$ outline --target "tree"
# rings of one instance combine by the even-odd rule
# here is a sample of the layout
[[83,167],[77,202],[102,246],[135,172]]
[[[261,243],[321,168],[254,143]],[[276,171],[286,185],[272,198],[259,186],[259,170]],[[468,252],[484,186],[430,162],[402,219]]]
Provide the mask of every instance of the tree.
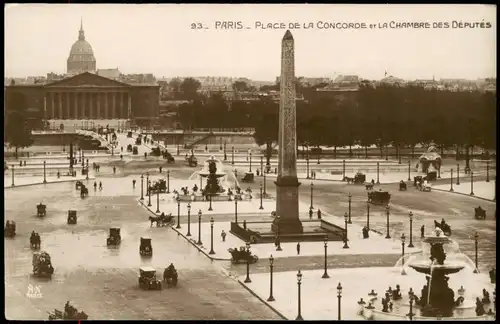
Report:
[[6,101],[7,116],[4,127],[5,131],[5,140],[10,146],[15,148],[15,157],[18,158],[18,149],[31,146],[34,141],[32,137],[31,130],[28,119],[25,96],[22,93],[14,92],[7,96]]
[[256,102],[253,111],[258,114],[260,117],[257,122],[254,126],[255,130],[254,137],[255,140],[258,145],[266,145],[265,158],[266,156],[266,167],[270,167],[270,160],[272,156],[273,146],[273,141],[275,144],[278,140],[278,131],[279,125],[278,104],[270,101],[269,102],[261,101]]
[[170,88],[173,95],[173,98],[176,99],[180,98],[181,91],[181,87],[182,81],[178,78],[173,78],[168,84]]
[[250,90],[248,84],[244,81],[235,81],[232,85],[233,90],[236,92],[242,92]]
[[184,79],[180,85],[180,91],[182,95],[182,99],[189,100],[194,100],[198,98],[199,97],[197,92],[201,86],[201,83],[197,80],[193,78],[187,77],[189,78]]

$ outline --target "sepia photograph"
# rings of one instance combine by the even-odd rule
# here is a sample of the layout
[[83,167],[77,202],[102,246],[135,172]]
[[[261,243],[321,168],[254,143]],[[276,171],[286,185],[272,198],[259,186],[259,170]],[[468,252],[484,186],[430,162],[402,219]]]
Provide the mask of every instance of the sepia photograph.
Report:
[[4,254],[5,318],[9,320],[391,320],[496,321],[496,78],[497,38],[496,5],[369,4],[66,4],[5,4],[4,9]]

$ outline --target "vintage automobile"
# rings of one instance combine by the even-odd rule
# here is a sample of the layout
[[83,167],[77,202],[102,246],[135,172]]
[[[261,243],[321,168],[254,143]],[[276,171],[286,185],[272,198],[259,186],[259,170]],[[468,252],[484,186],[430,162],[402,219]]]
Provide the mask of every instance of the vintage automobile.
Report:
[[248,262],[251,264],[256,263],[258,260],[258,256],[254,255],[243,246],[242,245],[239,249],[235,248],[229,248],[228,251],[231,255],[231,261],[236,264],[242,262]]
[[133,151],[133,147],[132,144],[128,144],[126,150],[131,153]]
[[190,156],[186,159],[188,163],[189,167],[196,167],[198,164],[197,158],[193,155]]
[[173,264],[172,264],[165,268],[163,275],[163,280],[167,285],[169,287],[175,287],[177,286],[178,278],[178,274]]
[[172,154],[166,151],[164,151],[163,154],[163,158],[167,160],[167,163],[172,164],[170,163],[175,163],[175,159],[172,155]]
[[54,269],[51,263],[51,258],[50,256],[47,252],[43,251],[39,253],[34,253],[32,258],[33,274],[36,277],[43,277],[50,278],[54,272]]
[[431,184],[425,180],[422,182],[417,183],[417,189],[424,192],[430,192],[432,187],[431,188]]
[[136,138],[135,145],[141,145],[142,143],[142,136],[140,135]]
[[8,220],[7,219],[6,224],[4,230],[4,236],[10,238],[11,238],[15,237],[16,233],[16,224],[14,221]]
[[150,267],[141,267],[140,270],[140,275],[138,280],[140,289],[153,290],[161,290],[162,286],[161,281],[157,280],[156,277],[156,271],[154,268]]
[[68,210],[67,223],[69,225],[76,225],[77,223],[77,211],[75,210]]
[[82,183],[83,182],[79,180],[75,182],[75,188],[76,190],[80,190],[82,186],[84,186],[84,184]]
[[399,190],[401,191],[405,191],[407,190],[407,186],[405,182],[404,181],[400,181],[399,186]]
[[46,216],[46,205],[45,205],[41,203],[37,205],[37,215],[38,217],[42,217]]
[[82,199],[88,196],[89,192],[87,187],[86,186],[82,184],[80,187],[80,196]]
[[49,316],[48,319],[51,320],[86,320],[88,319],[88,315],[83,311],[79,311],[74,307],[70,305],[68,300],[64,308],[64,313],[57,309],[54,309],[53,313],[48,312]]
[[136,146],[134,146],[132,150],[132,154],[134,155],[138,155],[138,147]]
[[141,237],[140,240],[140,246],[139,251],[141,256],[148,256],[148,257],[152,256],[153,252],[153,249],[151,243],[151,238],[147,238]]
[[389,192],[380,190],[378,191],[372,191],[367,193],[368,195],[368,202],[378,205],[385,205],[389,203],[391,196]]
[[437,228],[441,229],[446,236],[451,236],[452,233],[451,226],[445,222],[441,221],[443,222],[440,223],[435,220],[434,219],[435,228]]
[[486,219],[486,211],[479,206],[480,207],[474,208],[475,213],[474,215],[475,219]]
[[437,178],[437,172],[435,171],[431,171],[427,173],[426,177],[427,181],[435,181]]
[[119,245],[121,242],[120,228],[110,228],[109,233],[109,235],[107,239],[107,245]]
[[245,182],[250,183],[254,182],[254,173],[252,172],[245,172],[245,174],[243,178],[242,177],[242,182]]
[[150,191],[150,193],[154,195],[154,194],[161,193],[166,193],[167,189],[167,185],[166,180],[162,179],[158,179],[160,180],[154,182],[152,186],[151,184]]
[[31,249],[40,249],[41,245],[41,239],[39,233],[33,231],[30,236],[30,245]]
[[[359,172],[355,174],[354,178],[352,178],[351,183],[358,184],[364,184],[366,180],[366,175],[362,173]],[[346,179],[348,179],[347,176]],[[349,184],[349,181],[348,182]]]
[[419,183],[423,183],[424,179],[424,177],[420,176],[414,176],[414,186],[417,187]]
[[127,134],[127,138],[132,138],[133,135],[131,131],[130,130]]

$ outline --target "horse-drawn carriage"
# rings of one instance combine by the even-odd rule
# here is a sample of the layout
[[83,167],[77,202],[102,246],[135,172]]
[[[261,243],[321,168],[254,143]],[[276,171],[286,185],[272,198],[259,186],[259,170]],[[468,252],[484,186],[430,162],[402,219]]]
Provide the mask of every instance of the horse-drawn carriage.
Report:
[[242,177],[242,182],[251,183],[255,182],[254,181],[254,173],[252,172],[245,172],[245,174],[243,178]]
[[231,261],[236,264],[242,262],[248,262],[252,264],[257,262],[258,260],[258,256],[254,255],[253,256],[249,250],[248,250],[243,246],[239,248],[239,250],[236,248],[229,248],[228,251],[231,255]]
[[154,182],[150,187],[149,189],[151,194],[164,193],[167,191],[167,185],[166,180],[162,179],[158,179],[160,180]]
[[132,153],[134,155],[138,155],[138,147],[137,146],[133,146]]
[[107,239],[107,245],[119,245],[121,242],[120,228],[110,228],[109,233],[109,235]]
[[435,181],[437,178],[437,172],[435,171],[431,171],[427,173],[426,177],[425,177],[427,181]]
[[75,188],[76,190],[80,190],[82,186],[84,186],[84,184],[82,183],[83,182],[79,180],[75,182]]
[[386,205],[389,203],[391,196],[389,192],[380,190],[378,191],[367,192],[368,197],[368,201],[373,204],[380,205]]
[[366,181],[366,175],[362,173],[358,172],[352,178],[350,177],[345,177],[345,181],[349,184],[349,183],[356,184],[364,184]]
[[89,194],[88,188],[83,184],[80,187],[80,195],[82,199],[88,196]]
[[140,246],[139,251],[141,256],[152,256],[153,252],[153,249],[151,243],[151,238],[145,238],[141,237],[140,240]]
[[437,228],[441,229],[446,236],[451,236],[452,233],[451,226],[444,221],[444,218],[440,223],[435,220],[434,219],[435,228]]
[[178,275],[177,271],[172,263],[166,268],[165,269],[163,275],[163,280],[167,285],[169,287],[176,287],[177,285],[178,279]]
[[51,320],[86,320],[88,319],[88,315],[83,311],[79,311],[74,307],[70,305],[68,300],[64,308],[64,312],[59,311],[61,310],[55,309],[52,313],[48,313],[49,315],[48,319]]
[[7,219],[6,224],[4,230],[4,236],[10,238],[11,238],[15,237],[16,233],[16,224],[14,221],[8,220]]
[[405,191],[407,190],[407,186],[405,182],[402,179],[399,184],[399,191]]
[[163,158],[167,160],[167,163],[172,164],[170,163],[175,163],[175,159],[172,155],[172,154],[165,150],[164,152],[163,150],[162,156],[163,154]]
[[45,277],[50,278],[54,272],[54,269],[51,263],[51,258],[50,256],[47,252],[43,251],[42,252],[34,254],[32,260],[33,271],[33,275],[37,277]]
[[164,227],[173,224],[174,220],[174,219],[171,213],[169,215],[165,215],[163,212],[161,215],[157,216],[150,216],[149,218],[151,225],[150,227],[152,227],[154,222],[155,224],[156,222],[156,227]]
[[37,215],[38,217],[42,217],[46,216],[46,205],[45,205],[41,203],[37,205]]
[[428,182],[429,180],[428,176],[423,176],[425,177],[419,176],[415,176],[414,179],[414,185],[418,190],[426,192],[430,192],[431,190],[431,184]]
[[486,219],[486,211],[479,206],[480,207],[474,208],[475,213],[474,217],[476,218],[474,219]]
[[135,145],[141,145],[142,143],[142,135],[140,135],[136,138],[135,142]]
[[76,210],[68,210],[67,223],[69,225],[76,225],[77,223],[77,214]]
[[193,155],[190,156],[186,158],[186,159],[188,163],[189,167],[196,167],[198,164],[197,158]]
[[161,281],[157,280],[156,277],[156,271],[154,268],[150,267],[141,267],[140,270],[140,275],[138,280],[140,289],[153,290],[161,290],[162,286]]
[[33,249],[40,249],[41,245],[41,239],[39,233],[32,231],[31,235],[30,236],[30,248]]

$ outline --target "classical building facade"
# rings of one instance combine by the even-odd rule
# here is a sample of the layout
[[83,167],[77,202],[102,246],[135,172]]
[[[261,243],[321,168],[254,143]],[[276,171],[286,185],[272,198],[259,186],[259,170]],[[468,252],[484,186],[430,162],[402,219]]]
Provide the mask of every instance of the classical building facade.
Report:
[[73,75],[85,72],[96,72],[96,61],[91,45],[86,41],[84,32],[83,27],[83,23],[81,22],[78,39],[72,46],[70,52],[69,56],[67,60],[67,72],[69,75]]
[[17,93],[22,94],[24,107],[6,107],[6,110],[25,109],[38,126],[54,121],[77,120],[91,120],[95,121],[104,120],[110,124],[109,120],[126,120],[141,125],[153,125],[159,115],[159,85],[128,84],[105,78],[89,72],[85,72],[69,78],[47,84],[33,85],[10,85],[5,88],[6,96],[11,93]]

